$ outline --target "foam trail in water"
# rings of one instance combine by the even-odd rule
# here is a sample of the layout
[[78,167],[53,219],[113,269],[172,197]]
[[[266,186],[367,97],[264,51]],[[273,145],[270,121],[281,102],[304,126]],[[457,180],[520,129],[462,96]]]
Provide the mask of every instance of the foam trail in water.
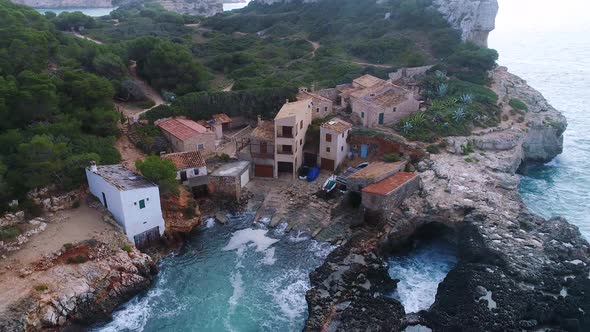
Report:
[[275,303],[280,309],[282,313],[289,321],[293,321],[302,316],[305,312],[307,303],[306,304],[305,295],[309,287],[308,274],[301,270],[290,270],[281,276],[274,279],[269,282],[266,287],[267,293],[271,294]]
[[205,226],[206,228],[210,228],[214,227],[216,223],[215,218],[208,218],[206,221]]
[[264,251],[279,240],[268,237],[266,235],[268,231],[263,229],[254,229],[248,228],[234,232],[229,242],[223,249],[223,250],[227,251],[244,249],[248,244],[252,243],[256,247],[256,251],[260,252]]

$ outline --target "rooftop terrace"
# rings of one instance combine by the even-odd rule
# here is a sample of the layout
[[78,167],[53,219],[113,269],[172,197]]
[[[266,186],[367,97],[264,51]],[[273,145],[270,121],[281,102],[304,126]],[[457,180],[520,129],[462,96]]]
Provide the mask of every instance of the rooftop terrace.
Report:
[[96,174],[103,178],[107,182],[116,187],[120,191],[124,191],[145,188],[156,187],[157,185],[129,169],[121,165],[102,165],[97,167]]

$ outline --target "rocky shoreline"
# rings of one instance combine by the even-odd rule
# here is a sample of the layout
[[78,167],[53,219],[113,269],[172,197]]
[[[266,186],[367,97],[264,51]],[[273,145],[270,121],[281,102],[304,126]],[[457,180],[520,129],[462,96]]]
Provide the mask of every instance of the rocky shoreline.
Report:
[[[529,162],[548,161],[562,151],[562,135],[567,125],[565,118],[523,80],[507,72],[506,68],[499,67],[492,74],[493,88],[499,96],[502,108],[506,109],[510,98],[518,98],[530,106],[523,122],[504,121],[499,127],[477,131],[471,137],[449,137],[446,153],[431,155],[417,166],[423,183],[420,193],[407,200],[401,210],[382,227],[365,229],[361,243],[371,243],[370,250],[360,250],[356,244],[350,242],[330,255],[324,264],[311,275],[312,288],[308,293],[309,315],[306,331],[327,330],[336,325],[340,330],[399,331],[410,325],[422,324],[435,331],[493,331],[546,329],[573,331],[590,331],[590,321],[585,314],[590,311],[590,247],[577,228],[561,218],[546,220],[532,214],[523,203],[517,191],[519,179],[515,172]],[[390,279],[383,267],[385,257],[394,250],[405,245],[417,231],[442,226],[453,231],[459,250],[459,261],[439,286],[435,302],[428,311],[407,315],[399,302],[385,297],[382,286]],[[359,281],[345,273],[341,273],[343,269],[371,277],[368,289],[359,292]],[[462,147],[469,144],[476,150],[469,157],[462,154]],[[368,298],[374,299],[379,305],[367,304]]]

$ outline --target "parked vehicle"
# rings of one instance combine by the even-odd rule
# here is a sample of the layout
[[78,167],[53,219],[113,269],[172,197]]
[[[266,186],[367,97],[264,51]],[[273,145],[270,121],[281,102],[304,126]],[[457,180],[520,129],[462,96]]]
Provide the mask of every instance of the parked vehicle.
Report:
[[333,191],[336,187],[337,183],[336,180],[337,176],[333,175],[326,180],[322,187],[322,189],[324,192],[329,193]]
[[312,167],[307,174],[307,180],[308,182],[312,182],[315,180],[316,180],[320,173],[320,169],[317,167]]

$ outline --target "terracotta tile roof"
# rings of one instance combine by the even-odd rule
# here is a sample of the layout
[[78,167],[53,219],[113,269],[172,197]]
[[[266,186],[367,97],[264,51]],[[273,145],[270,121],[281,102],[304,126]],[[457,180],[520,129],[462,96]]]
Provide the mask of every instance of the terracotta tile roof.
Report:
[[274,141],[274,134],[275,136],[274,127],[274,123],[271,121],[261,121],[261,123],[252,131],[251,136],[255,138],[270,141]]
[[216,114],[212,116],[213,120],[214,120],[219,123],[224,124],[233,122],[232,121],[232,120],[229,116],[224,113],[219,113],[221,114]]
[[199,134],[208,132],[207,128],[191,120],[180,118],[170,118],[157,123],[158,127],[176,137],[181,140],[186,140]]
[[367,179],[374,178],[390,172],[393,172],[399,169],[405,162],[403,160],[398,162],[391,163],[379,162],[375,162],[371,163],[366,167],[360,170],[349,177],[350,179],[357,178],[363,178]]
[[399,172],[394,175],[387,178],[379,182],[370,185],[362,189],[362,192],[386,196],[390,194],[397,189],[418,176],[416,173],[403,172]]
[[385,82],[385,81],[379,78],[366,74],[354,80],[352,82],[360,85],[366,88],[371,87],[377,84]]
[[326,102],[332,103],[332,100],[320,95],[313,92],[304,91],[300,91],[296,96],[298,100],[302,100],[311,99],[315,98],[323,101]]
[[285,103],[275,117],[275,119],[278,119],[285,118],[293,116],[298,113],[307,109],[311,109],[311,102],[308,98],[307,100],[303,100],[292,102]]
[[355,91],[350,94],[353,98],[360,99],[385,107],[389,107],[394,106],[408,99],[410,92],[400,87],[388,82],[383,82],[372,87]]
[[184,152],[167,154],[162,156],[162,159],[171,160],[175,165],[177,170],[181,170],[191,168],[202,167],[206,166],[206,162],[199,151],[193,151],[189,152]]
[[342,133],[349,129],[353,127],[352,124],[338,118],[334,118],[322,124],[321,127],[327,129],[334,131],[338,133]]

